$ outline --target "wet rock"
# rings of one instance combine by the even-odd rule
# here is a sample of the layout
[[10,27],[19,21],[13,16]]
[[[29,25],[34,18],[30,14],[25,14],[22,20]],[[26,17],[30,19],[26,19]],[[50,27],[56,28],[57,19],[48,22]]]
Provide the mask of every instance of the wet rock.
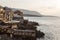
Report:
[[45,34],[43,32],[39,31],[37,31],[37,36],[36,34],[37,38],[44,38]]

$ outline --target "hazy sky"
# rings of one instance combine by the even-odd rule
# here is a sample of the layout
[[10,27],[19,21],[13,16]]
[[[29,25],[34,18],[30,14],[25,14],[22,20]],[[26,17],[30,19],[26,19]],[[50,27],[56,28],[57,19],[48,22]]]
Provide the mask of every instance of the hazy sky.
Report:
[[60,0],[0,0],[0,5],[5,6],[11,7],[14,8],[18,8],[30,10],[37,11],[41,13],[42,14],[47,15],[51,15],[60,16]]

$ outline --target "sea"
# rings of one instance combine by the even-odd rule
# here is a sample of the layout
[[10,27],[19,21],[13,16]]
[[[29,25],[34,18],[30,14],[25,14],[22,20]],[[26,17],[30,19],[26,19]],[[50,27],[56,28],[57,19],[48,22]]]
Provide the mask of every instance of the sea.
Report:
[[39,26],[37,26],[37,30],[39,30],[45,33],[45,34],[44,38],[37,39],[39,38],[36,39],[38,40],[60,40],[60,17],[24,17],[24,19],[31,21],[38,22],[39,24]]

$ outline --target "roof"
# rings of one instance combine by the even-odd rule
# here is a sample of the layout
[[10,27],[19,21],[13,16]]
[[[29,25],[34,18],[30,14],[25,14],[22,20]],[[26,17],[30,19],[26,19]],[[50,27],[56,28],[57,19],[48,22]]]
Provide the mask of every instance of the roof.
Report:
[[4,25],[0,25],[0,28],[8,28],[10,26]]
[[13,21],[4,22],[7,23],[19,23],[21,21],[11,20]]
[[35,32],[35,30],[15,30],[13,31],[24,32]]

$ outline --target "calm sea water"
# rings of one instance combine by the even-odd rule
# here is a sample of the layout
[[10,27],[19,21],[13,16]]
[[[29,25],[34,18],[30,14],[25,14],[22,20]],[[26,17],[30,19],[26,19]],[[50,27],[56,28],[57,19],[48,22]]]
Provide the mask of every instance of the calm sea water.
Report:
[[37,26],[37,30],[40,30],[45,33],[45,37],[37,40],[60,40],[60,18],[56,17],[23,17],[26,19],[30,21],[34,21],[39,23],[40,25],[41,26]]

